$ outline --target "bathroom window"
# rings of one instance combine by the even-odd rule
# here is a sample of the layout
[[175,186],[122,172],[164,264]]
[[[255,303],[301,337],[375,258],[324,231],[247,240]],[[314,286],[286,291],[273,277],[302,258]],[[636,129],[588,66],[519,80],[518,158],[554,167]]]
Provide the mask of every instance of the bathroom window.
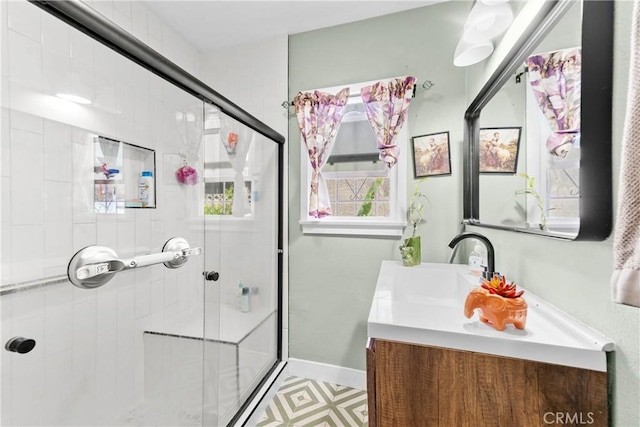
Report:
[[406,169],[408,140],[407,123],[405,123],[398,135],[396,143],[400,148],[400,157],[398,163],[389,171],[379,157],[375,135],[366,115],[360,94],[360,89],[376,81],[328,88],[316,89],[320,91],[335,94],[345,87],[349,86],[350,94],[332,151],[322,171],[329,195],[332,214],[321,218],[310,217],[309,212],[310,185],[312,172],[306,148],[301,148],[300,223],[304,234],[362,235],[401,236],[406,225],[405,215],[406,203],[406,181],[398,177],[406,177]]
[[[234,194],[234,182],[232,181],[223,181],[205,182],[205,189],[204,212],[205,215],[232,215],[232,210]],[[244,181],[247,196],[248,194],[248,200],[249,206],[252,212],[251,189],[252,185],[251,181]]]
[[329,192],[332,210],[335,216],[344,217],[350,217],[354,216],[361,217],[367,216],[372,217],[390,217],[389,187],[390,179],[382,174],[370,173],[337,172],[335,173],[327,173],[325,179]]
[[[229,220],[253,218],[254,214],[254,201],[257,201],[256,183],[259,167],[258,163],[260,156],[255,154],[256,147],[252,142],[253,132],[230,119],[213,106],[207,106],[204,127],[204,179],[203,212],[206,218],[221,217]],[[236,150],[232,150],[229,141],[232,135]],[[239,197],[246,198],[243,202]],[[222,141],[226,138],[226,144]]]

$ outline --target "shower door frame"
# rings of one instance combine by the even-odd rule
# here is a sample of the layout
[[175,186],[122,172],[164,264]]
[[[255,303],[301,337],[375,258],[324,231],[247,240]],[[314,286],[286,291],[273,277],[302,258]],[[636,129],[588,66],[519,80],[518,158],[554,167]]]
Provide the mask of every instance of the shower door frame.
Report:
[[214,105],[224,113],[278,144],[278,201],[277,248],[273,248],[277,251],[277,328],[276,361],[250,394],[228,425],[233,425],[248,407],[259,391],[278,368],[282,361],[283,291],[283,230],[284,206],[283,202],[284,174],[284,151],[285,137],[201,81],[106,18],[87,5],[79,1],[26,0],[28,1],[132,61],[206,103]]

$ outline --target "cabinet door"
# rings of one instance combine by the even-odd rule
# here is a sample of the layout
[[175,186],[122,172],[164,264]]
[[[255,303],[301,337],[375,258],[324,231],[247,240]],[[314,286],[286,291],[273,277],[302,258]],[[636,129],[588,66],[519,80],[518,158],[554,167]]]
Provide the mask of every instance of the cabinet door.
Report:
[[[439,405],[440,396],[437,371],[440,364],[440,353],[432,348],[414,345],[377,340],[375,344],[376,384],[376,417],[378,426],[409,427],[438,425]],[[448,425],[461,425],[456,422]]]
[[452,426],[530,426],[552,424],[581,424],[608,425],[607,373],[550,364],[465,351],[378,340],[375,343],[375,375],[375,419],[379,427]]

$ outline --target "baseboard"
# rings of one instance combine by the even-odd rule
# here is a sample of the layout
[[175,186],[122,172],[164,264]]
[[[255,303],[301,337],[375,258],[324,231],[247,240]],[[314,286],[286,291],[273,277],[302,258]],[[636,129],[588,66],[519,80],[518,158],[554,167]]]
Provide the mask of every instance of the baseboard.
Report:
[[289,375],[337,384],[359,389],[366,389],[366,371],[359,370],[311,361],[292,358],[288,358],[288,367]]

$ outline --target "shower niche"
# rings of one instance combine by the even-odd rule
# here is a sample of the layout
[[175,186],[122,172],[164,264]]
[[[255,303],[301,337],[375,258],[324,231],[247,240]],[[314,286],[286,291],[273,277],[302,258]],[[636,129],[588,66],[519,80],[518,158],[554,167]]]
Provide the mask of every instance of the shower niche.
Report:
[[123,213],[126,208],[156,208],[155,185],[155,150],[150,149],[121,141],[97,135],[94,140],[94,163],[93,167],[94,195],[94,209],[96,213],[103,213],[112,214]]

